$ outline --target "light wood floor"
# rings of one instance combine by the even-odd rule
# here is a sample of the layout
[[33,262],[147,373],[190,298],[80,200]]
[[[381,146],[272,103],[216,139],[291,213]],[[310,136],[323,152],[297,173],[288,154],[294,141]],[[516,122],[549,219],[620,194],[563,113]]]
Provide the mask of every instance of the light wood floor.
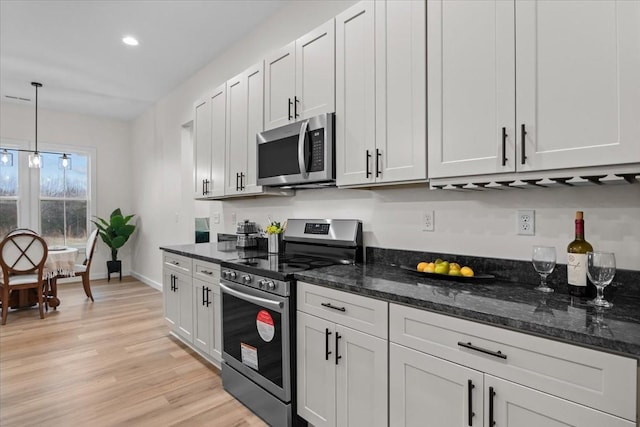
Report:
[[59,284],[60,306],[57,311],[50,310],[41,321],[37,308],[9,312],[6,325],[0,327],[0,426],[175,426],[266,426],[263,422],[230,395],[223,390],[218,370],[208,364],[191,350],[170,336],[162,316],[162,293],[127,276],[122,282],[101,280],[91,282],[95,303],[87,299],[80,283]]

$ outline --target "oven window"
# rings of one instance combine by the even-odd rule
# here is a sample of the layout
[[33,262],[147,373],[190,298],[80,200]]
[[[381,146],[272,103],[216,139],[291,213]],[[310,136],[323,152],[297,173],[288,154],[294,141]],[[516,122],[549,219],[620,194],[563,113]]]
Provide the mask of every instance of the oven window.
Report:
[[299,174],[300,170],[298,160],[298,135],[294,135],[283,139],[258,144],[258,178],[266,178],[287,175]]
[[[264,377],[278,386],[283,387],[282,317],[280,313],[266,309],[258,305],[243,300],[223,292],[222,297],[223,335],[224,351],[238,361],[256,370]],[[262,326],[260,331],[258,325]]]

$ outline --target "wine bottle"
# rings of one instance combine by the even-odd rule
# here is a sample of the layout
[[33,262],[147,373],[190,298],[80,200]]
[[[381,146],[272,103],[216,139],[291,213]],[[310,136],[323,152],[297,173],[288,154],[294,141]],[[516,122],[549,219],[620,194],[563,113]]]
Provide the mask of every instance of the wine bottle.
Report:
[[593,250],[592,246],[584,237],[584,220],[582,211],[577,211],[575,222],[575,239],[567,246],[567,277],[569,292],[570,295],[582,297],[591,297],[595,296],[595,286],[588,280],[587,273],[587,258],[586,253]]

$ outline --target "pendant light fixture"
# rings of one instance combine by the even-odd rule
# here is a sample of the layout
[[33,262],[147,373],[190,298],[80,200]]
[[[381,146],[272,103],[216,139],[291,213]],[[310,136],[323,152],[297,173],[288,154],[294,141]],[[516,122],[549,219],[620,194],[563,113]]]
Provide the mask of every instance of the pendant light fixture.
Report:
[[42,157],[38,151],[38,96],[38,88],[43,86],[42,84],[37,82],[31,82],[31,85],[35,87],[36,92],[35,97],[35,150],[33,153],[29,154],[28,161],[29,168],[42,168]]
[[[29,168],[41,168],[43,164],[43,159],[41,153],[52,154],[62,154],[58,160],[59,167],[63,169],[71,169],[71,156],[64,153],[44,151],[40,152],[38,149],[38,88],[44,86],[38,82],[31,82],[31,85],[35,87],[36,94],[35,95],[35,150],[28,150],[16,148],[11,148],[12,151],[24,152],[28,152],[28,164]],[[13,166],[13,155],[6,147],[4,148],[0,147],[0,165],[5,166]]]

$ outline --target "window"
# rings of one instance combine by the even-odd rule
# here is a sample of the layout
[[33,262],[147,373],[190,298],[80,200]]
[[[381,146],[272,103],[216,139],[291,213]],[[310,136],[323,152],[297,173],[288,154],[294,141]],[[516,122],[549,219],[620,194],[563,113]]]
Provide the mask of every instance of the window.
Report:
[[[61,154],[42,153],[42,169],[29,169],[27,165],[27,153],[9,149],[8,152],[13,155],[13,162],[0,163],[0,238],[13,228],[26,227],[39,231],[49,245],[80,246],[84,245],[91,229],[90,220],[94,211],[91,201],[91,190],[94,186],[95,176],[92,172],[93,152],[71,152],[64,148],[71,160],[71,168],[62,168]],[[54,151],[61,151],[58,146]],[[6,145],[3,140],[2,147]]]
[[49,244],[58,245],[81,245],[87,240],[88,212],[88,159],[86,155],[72,154],[71,168],[63,168],[60,163],[60,155],[44,153],[42,161],[42,167],[40,171],[40,197],[39,204],[40,230],[42,235]]
[[12,150],[8,150],[10,157],[7,158],[7,162],[0,162],[0,239],[4,236],[11,230],[18,226],[18,201],[19,197],[18,162],[18,151]]

